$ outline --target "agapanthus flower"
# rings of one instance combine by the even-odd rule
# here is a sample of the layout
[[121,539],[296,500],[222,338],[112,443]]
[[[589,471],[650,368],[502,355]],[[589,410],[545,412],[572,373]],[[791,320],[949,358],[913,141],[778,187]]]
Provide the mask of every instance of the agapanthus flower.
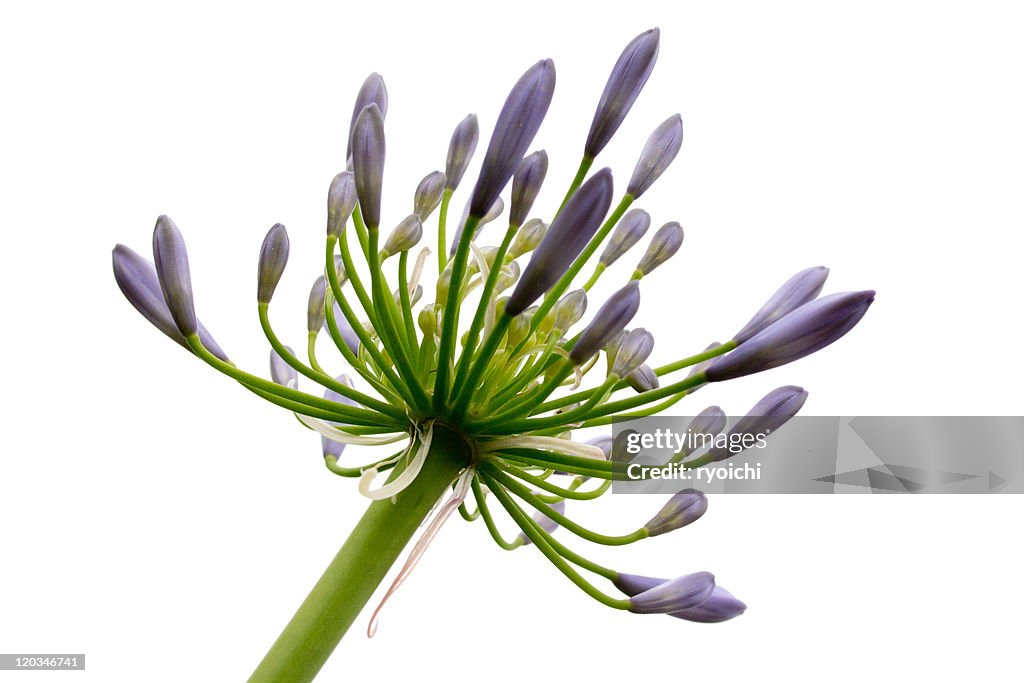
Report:
[[[677,494],[631,533],[609,535],[573,521],[572,511],[607,492],[613,480],[626,478],[624,463],[609,435],[579,441],[579,431],[658,413],[704,386],[792,362],[837,340],[858,322],[874,298],[872,291],[817,297],[828,271],[809,268],[788,281],[732,340],[680,358],[671,339],[655,345],[654,335],[642,327],[644,276],[679,250],[683,230],[675,220],[662,223],[633,272],[613,269],[616,261],[645,235],[652,217],[630,205],[663,178],[682,145],[682,119],[670,115],[649,138],[617,202],[612,169],[589,172],[594,159],[621,125],[654,66],[661,36],[655,29],[639,35],[623,52],[600,99],[577,175],[553,199],[562,201],[554,215],[530,216],[537,197],[550,189],[547,152],[529,150],[551,103],[555,80],[552,60],[539,60],[515,83],[498,117],[463,219],[449,226],[448,209],[479,140],[477,117],[469,114],[456,126],[443,167],[404,192],[413,202],[383,202],[387,91],[379,74],[368,77],[356,100],[341,171],[329,184],[323,268],[310,277],[305,345],[286,346],[271,323],[270,306],[290,255],[287,228],[274,223],[258,252],[256,309],[270,349],[270,380],[234,365],[197,318],[184,236],[169,218],[160,216],[153,234],[154,266],[124,245],[113,249],[116,282],[133,306],[165,335],[252,393],[291,412],[321,439],[321,454],[330,473],[355,480],[358,491],[374,502],[250,680],[311,681],[410,541],[416,541],[383,600],[392,597],[445,523],[457,510],[468,522],[479,520],[502,549],[535,548],[586,595],[614,609],[641,614],[663,614],[698,623],[737,617],[746,607],[705,571],[662,580],[605,567],[573,548],[578,541],[621,547],[695,524],[709,506],[706,496],[692,489]],[[808,392],[788,385],[769,394],[735,427],[780,426],[802,407]],[[687,429],[715,436],[725,429],[725,412],[715,405],[699,411]],[[676,453],[675,459],[690,468],[731,455],[713,450]],[[321,366],[319,350],[328,343],[336,347],[347,366],[343,375]],[[599,278],[618,278],[614,295],[588,306],[588,295]],[[437,280],[427,281],[432,249],[419,243],[436,224]],[[595,271],[583,286],[572,286],[588,262]],[[519,529],[510,539],[502,528],[510,519]],[[501,218],[508,191],[508,221]]]

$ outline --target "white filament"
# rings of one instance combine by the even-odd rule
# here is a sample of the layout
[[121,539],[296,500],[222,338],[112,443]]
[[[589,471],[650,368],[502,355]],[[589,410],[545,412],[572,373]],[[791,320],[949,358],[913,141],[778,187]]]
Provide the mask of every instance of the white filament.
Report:
[[295,413],[296,417],[305,425],[329,439],[335,442],[352,445],[384,445],[398,442],[408,438],[408,434],[404,433],[377,435],[358,435],[345,432],[318,418]]
[[376,633],[380,612],[388,600],[404,582],[415,568],[429,546],[451,514],[461,505],[467,496],[474,473],[472,469],[467,469],[457,479],[450,497],[438,511],[413,548],[398,574],[374,611],[367,628],[367,636],[372,638]]
[[415,291],[416,287],[419,283],[425,263],[431,252],[428,247],[423,247],[418,254],[409,282],[408,291],[411,297]]
[[492,452],[512,448],[522,448],[540,450],[560,454],[605,460],[603,451],[597,446],[575,442],[570,440],[553,437],[537,436],[515,436],[487,441],[479,445],[479,451],[483,453]]
[[[419,446],[405,469],[391,481],[376,489],[370,489],[372,483],[379,473],[378,467],[370,468],[363,472],[358,487],[361,494],[374,500],[382,500],[396,495],[410,485],[419,473],[427,457],[432,439],[433,422],[430,422],[419,436]],[[406,456],[415,446],[416,439],[412,439],[405,453]]]

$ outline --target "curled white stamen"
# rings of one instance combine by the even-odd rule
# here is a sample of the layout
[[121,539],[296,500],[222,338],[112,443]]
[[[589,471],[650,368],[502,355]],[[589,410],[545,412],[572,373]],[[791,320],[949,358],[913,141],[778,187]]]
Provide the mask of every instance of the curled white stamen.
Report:
[[473,255],[481,275],[481,281],[486,280],[489,274],[489,268],[486,262],[486,259],[482,251],[474,242],[470,242],[470,248],[472,249]]
[[543,436],[516,436],[486,441],[478,446],[480,454],[512,448],[519,448],[532,449],[567,455],[579,456],[601,460],[605,459],[603,451],[597,446],[575,442],[570,440]]
[[441,528],[454,511],[462,504],[468,493],[474,472],[472,469],[467,469],[458,477],[451,496],[438,511],[413,548],[398,574],[374,611],[367,628],[367,636],[371,638],[375,635],[380,612],[388,600],[404,582],[414,569]]
[[409,282],[408,289],[410,296],[414,293],[416,288],[419,283],[424,266],[427,259],[431,253],[431,250],[427,247],[423,247],[418,254]]
[[[361,477],[358,487],[361,494],[374,500],[382,500],[396,495],[410,485],[419,473],[427,457],[432,439],[433,422],[430,422],[419,436],[419,446],[405,469],[391,481],[376,489],[370,489],[371,484],[379,473],[378,468],[371,468],[365,471]],[[415,446],[416,440],[412,439],[406,451],[407,455]]]
[[408,433],[377,435],[358,435],[345,432],[318,418],[295,413],[296,416],[303,424],[331,440],[340,443],[354,445],[382,445],[394,443],[408,438]]

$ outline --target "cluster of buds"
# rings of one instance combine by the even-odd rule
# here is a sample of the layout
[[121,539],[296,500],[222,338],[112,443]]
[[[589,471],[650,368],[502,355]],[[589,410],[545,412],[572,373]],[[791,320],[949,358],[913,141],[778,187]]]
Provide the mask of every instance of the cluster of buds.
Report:
[[[818,297],[829,271],[818,266],[796,274],[728,341],[662,365],[647,364],[656,344],[651,332],[631,325],[641,306],[642,280],[681,250],[684,228],[672,220],[658,228],[620,287],[587,319],[589,291],[648,233],[652,216],[633,205],[659,180],[681,149],[682,121],[674,114],[652,132],[618,201],[611,169],[590,169],[626,117],[655,65],[660,35],[655,28],[636,37],[618,58],[599,102],[578,170],[550,222],[530,215],[545,184],[549,157],[529,149],[553,98],[556,71],[550,59],[535,63],[513,86],[496,122],[463,218],[451,227],[448,209],[478,145],[479,127],[475,114],[462,119],[452,135],[444,170],[431,171],[415,188],[412,211],[381,239],[387,94],[382,78],[371,74],[358,94],[352,117],[345,170],[332,179],[328,193],[324,265],[310,289],[305,360],[278,339],[268,310],[290,254],[287,230],[279,224],[269,229],[259,254],[257,297],[259,318],[271,348],[271,380],[243,370],[231,362],[196,316],[184,237],[169,217],[159,217],[153,236],[153,264],[121,244],[113,250],[114,274],[124,296],[157,328],[206,363],[260,397],[287,409],[321,437],[325,463],[332,473],[357,479],[360,492],[376,501],[400,496],[433,456],[434,432],[441,428],[463,440],[470,455],[451,484],[451,494],[436,523],[458,508],[465,520],[480,519],[501,548],[535,547],[586,594],[614,608],[704,622],[728,620],[746,607],[704,571],[666,580],[622,573],[589,560],[555,538],[557,526],[591,543],[622,546],[685,527],[706,512],[707,498],[695,489],[676,494],[647,524],[626,535],[607,535],[584,527],[565,515],[565,504],[596,499],[625,471],[606,438],[584,443],[573,439],[574,432],[663,411],[708,383],[724,381],[787,364],[835,342],[861,319],[874,298],[871,290]],[[776,429],[798,412],[808,394],[788,385],[768,394],[735,429]],[[327,372],[316,358],[320,341],[332,341],[349,367],[346,375]],[[436,212],[437,283],[421,283],[432,250],[420,244]],[[711,406],[696,418],[690,429],[718,434],[725,426],[724,412]],[[715,450],[676,454],[690,468],[733,456]],[[521,530],[508,541],[494,518],[495,502]],[[483,230],[506,212],[502,192],[511,184],[504,234]],[[579,288],[570,287],[604,244],[590,278]],[[314,393],[299,388],[301,378],[322,387]],[[618,593],[597,588],[594,578],[607,580]]]

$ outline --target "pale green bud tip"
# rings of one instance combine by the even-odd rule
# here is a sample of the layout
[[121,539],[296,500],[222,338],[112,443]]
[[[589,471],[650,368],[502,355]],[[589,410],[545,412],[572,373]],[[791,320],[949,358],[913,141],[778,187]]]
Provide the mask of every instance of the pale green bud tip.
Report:
[[582,289],[576,289],[564,296],[555,306],[552,312],[553,318],[553,328],[561,332],[568,330],[584,316],[588,304],[586,292]]
[[708,503],[706,496],[701,492],[694,489],[686,489],[675,494],[666,504],[644,527],[648,532],[649,536],[657,536],[684,527],[700,518],[707,511]]
[[194,305],[188,258],[183,237],[175,224],[166,216],[160,216],[157,221],[153,236],[153,248],[155,267],[164,299],[175,323],[183,336],[188,337],[197,332],[198,325]]
[[286,266],[289,254],[289,239],[285,227],[281,224],[276,224],[268,231],[261,248],[258,267],[258,276],[257,299],[259,303],[265,304],[270,302]]
[[434,171],[423,178],[415,190],[414,201],[414,213],[424,222],[440,203],[445,187],[445,174],[440,171]]
[[353,212],[357,202],[357,196],[354,177],[351,171],[346,171],[339,174],[333,179],[329,190],[328,201],[328,213],[327,232],[329,236],[340,238],[346,224]]
[[549,226],[541,220],[535,218],[527,221],[519,230],[516,235],[515,239],[508,252],[510,258],[514,259],[520,256],[536,249],[543,239]]
[[682,246],[684,238],[683,228],[677,222],[670,222],[661,227],[655,234],[647,250],[635,269],[645,276],[672,257]]
[[308,302],[307,317],[307,330],[311,333],[318,333],[325,321],[326,279],[324,276],[319,276],[315,281],[311,289]]
[[637,328],[627,332],[619,344],[615,354],[615,358],[611,373],[621,378],[627,377],[643,364],[652,352],[654,345],[653,335],[645,329]]
[[403,219],[389,235],[384,247],[383,253],[384,257],[407,251],[415,246],[421,240],[423,233],[422,223],[418,215],[412,214]]
[[681,147],[683,131],[681,117],[677,114],[668,119],[656,128],[648,139],[635,168],[626,193],[638,199],[664,172],[676,157]]

